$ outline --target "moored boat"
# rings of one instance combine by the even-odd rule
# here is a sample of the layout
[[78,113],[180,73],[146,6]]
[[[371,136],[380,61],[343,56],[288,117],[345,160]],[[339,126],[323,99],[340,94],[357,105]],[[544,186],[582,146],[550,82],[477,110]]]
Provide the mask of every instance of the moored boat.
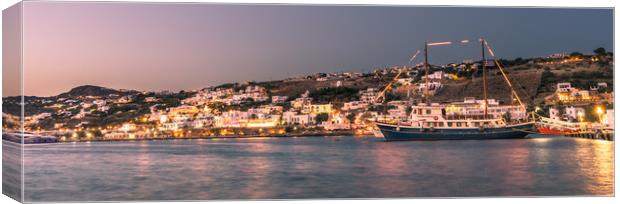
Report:
[[[452,140],[475,139],[508,139],[523,138],[534,131],[534,122],[527,122],[527,116],[515,120],[515,122],[508,122],[502,117],[498,115],[465,115],[452,112],[448,109],[454,109],[454,105],[449,105],[431,104],[430,106],[425,104],[421,104],[412,107],[412,112],[410,122],[399,122],[395,124],[381,123],[376,123],[382,134],[387,141],[410,140]],[[512,106],[497,106],[500,108],[510,109]]]
[[511,125],[507,125],[503,127],[478,128],[474,127],[470,128],[419,128],[407,126],[403,126],[384,124],[376,124],[381,130],[384,137],[387,141],[412,140],[461,140],[496,139],[514,139],[523,138],[530,134],[534,125],[531,123],[526,123]]
[[21,133],[12,132],[8,133],[4,133],[2,134],[2,138],[3,140],[12,142],[16,143],[31,144],[50,143],[54,143],[59,142],[57,138],[53,136],[39,135],[34,134],[25,132],[26,133]]
[[471,97],[466,98],[463,103],[450,103],[446,104],[430,103],[428,72],[430,66],[428,62],[428,47],[432,45],[447,45],[451,42],[433,43],[425,43],[424,55],[425,59],[424,65],[426,69],[426,89],[424,95],[426,102],[412,107],[411,116],[408,121],[398,121],[393,124],[380,122],[375,123],[387,141],[410,140],[452,140],[475,139],[506,139],[523,138],[535,131],[534,124],[527,113],[527,108],[516,92],[498,60],[494,61],[511,91],[512,96],[518,105],[502,105],[497,101],[487,98],[487,89],[485,47],[493,57],[493,52],[485,40],[481,37],[483,85],[484,100],[476,100]]
[[584,130],[588,129],[588,124],[579,122],[569,122],[556,119],[549,118],[538,116],[538,123],[536,123],[536,127],[539,133],[541,134],[556,135],[560,135],[576,133]]

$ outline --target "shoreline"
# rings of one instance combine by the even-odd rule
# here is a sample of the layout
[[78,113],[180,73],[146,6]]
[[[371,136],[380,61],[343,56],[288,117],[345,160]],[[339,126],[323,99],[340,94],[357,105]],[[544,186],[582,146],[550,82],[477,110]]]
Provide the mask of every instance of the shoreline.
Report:
[[[186,137],[173,137],[175,136],[163,137],[140,138],[130,139],[97,139],[85,140],[63,141],[52,142],[30,143],[23,143],[26,144],[44,144],[65,143],[69,143],[102,142],[112,142],[135,141],[146,141],[169,140],[180,140],[203,139],[237,139],[260,138],[284,138],[307,137],[336,137],[340,136],[347,137],[353,137],[357,136],[362,137],[375,137],[371,134],[356,134],[352,131],[334,131],[332,132],[313,132],[309,133],[287,134],[256,135],[239,135],[217,136],[206,136],[206,135]],[[15,142],[10,140],[2,139],[4,141],[16,144],[20,144],[19,142]]]

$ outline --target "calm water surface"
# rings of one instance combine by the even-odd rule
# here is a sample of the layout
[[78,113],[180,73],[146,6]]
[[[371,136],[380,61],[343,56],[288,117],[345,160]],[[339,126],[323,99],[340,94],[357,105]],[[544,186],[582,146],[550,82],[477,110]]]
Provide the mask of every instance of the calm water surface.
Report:
[[342,198],[422,197],[503,196],[613,195],[613,142],[559,137],[536,137],[531,139],[499,140],[386,142],[378,138],[364,137],[308,137],[304,138],[283,138],[192,140],[72,143],[39,145],[27,145],[25,152],[25,201],[89,201],[154,200],[253,199]]

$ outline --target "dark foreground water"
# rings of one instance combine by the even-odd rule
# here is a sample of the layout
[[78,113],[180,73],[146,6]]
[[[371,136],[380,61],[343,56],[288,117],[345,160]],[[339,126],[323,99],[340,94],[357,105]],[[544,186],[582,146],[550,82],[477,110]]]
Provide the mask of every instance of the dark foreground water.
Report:
[[385,142],[378,138],[338,137],[292,138],[143,141],[127,142],[106,142],[27,145],[25,151],[25,201],[95,201],[152,200],[255,199],[343,198],[506,196],[613,195],[613,142],[605,141],[555,137],[509,140],[435,141]]

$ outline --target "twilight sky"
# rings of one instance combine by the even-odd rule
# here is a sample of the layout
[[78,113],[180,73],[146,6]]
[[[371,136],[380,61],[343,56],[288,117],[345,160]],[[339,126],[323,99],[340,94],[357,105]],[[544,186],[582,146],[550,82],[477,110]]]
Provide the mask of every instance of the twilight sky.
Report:
[[[24,2],[24,81],[25,95],[49,96],[58,94],[76,86],[88,84],[117,88],[155,91],[162,90],[191,90],[228,82],[253,80],[260,81],[321,72],[352,71],[370,70],[379,66],[404,65],[416,49],[422,49],[424,41],[469,40],[473,42],[480,36],[484,36],[500,57],[508,58],[542,56],[554,53],[578,51],[590,54],[595,47],[603,47],[611,51],[613,43],[613,9],[491,8],[403,7],[254,5],[115,3],[53,2]],[[430,62],[437,64],[479,58],[479,44],[472,44],[464,46],[436,47],[431,48]]]

